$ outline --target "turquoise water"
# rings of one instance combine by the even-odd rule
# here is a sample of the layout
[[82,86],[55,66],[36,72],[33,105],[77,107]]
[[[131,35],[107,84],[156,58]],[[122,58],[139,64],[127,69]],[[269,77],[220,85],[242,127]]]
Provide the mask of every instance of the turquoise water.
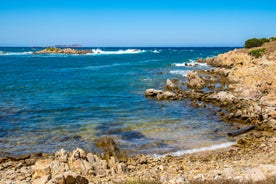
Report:
[[80,147],[90,151],[96,151],[94,140],[99,137],[106,135],[111,136],[117,141],[121,148],[128,150],[133,153],[166,153],[226,142],[225,132],[230,129],[229,125],[220,121],[213,111],[214,107],[210,106],[206,108],[193,108],[188,100],[178,101],[158,101],[144,97],[144,93],[147,88],[158,88],[162,89],[167,78],[178,78],[182,80],[188,70],[209,68],[205,65],[191,66],[184,66],[184,63],[192,63],[200,57],[214,56],[234,48],[135,48],[135,50],[127,48],[100,48],[97,54],[83,55],[35,55],[31,53],[42,48],[0,48],[0,142],[1,154],[20,154],[34,152],[53,152],[62,148],[70,150]]

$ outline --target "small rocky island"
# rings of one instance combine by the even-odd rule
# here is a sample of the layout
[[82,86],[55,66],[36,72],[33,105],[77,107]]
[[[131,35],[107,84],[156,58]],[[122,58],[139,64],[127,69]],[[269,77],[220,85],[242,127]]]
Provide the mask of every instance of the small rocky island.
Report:
[[91,50],[80,50],[69,48],[63,48],[65,49],[54,47],[49,47],[39,51],[33,52],[33,54],[86,54],[95,53],[95,51]]

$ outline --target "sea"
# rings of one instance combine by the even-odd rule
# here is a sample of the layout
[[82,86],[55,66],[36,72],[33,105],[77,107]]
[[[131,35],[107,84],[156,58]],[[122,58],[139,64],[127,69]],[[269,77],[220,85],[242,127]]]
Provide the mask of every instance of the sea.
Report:
[[143,96],[147,88],[163,89],[167,79],[179,79],[181,84],[187,82],[187,74],[188,70],[210,69],[210,66],[195,62],[199,58],[213,57],[233,49],[224,47],[206,48],[175,48],[76,48],[80,49],[92,49],[95,53],[82,55],[52,54],[37,55],[32,52],[44,49],[39,47],[0,47],[0,155],[18,155],[37,152],[52,153],[61,149],[72,151],[78,147],[93,152],[101,151],[95,145],[96,139],[105,135],[113,138],[121,149],[131,154],[154,154],[158,155],[187,153],[193,150],[210,149],[229,145],[232,141],[225,134],[231,130],[231,125],[222,121],[215,112],[217,108],[209,104],[203,108],[194,107],[189,99],[178,101],[160,101]]

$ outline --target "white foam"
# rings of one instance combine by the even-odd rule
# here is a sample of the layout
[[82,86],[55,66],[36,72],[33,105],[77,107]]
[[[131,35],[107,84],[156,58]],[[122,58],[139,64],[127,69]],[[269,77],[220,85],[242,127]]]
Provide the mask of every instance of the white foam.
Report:
[[156,49],[151,52],[155,53],[160,53],[160,50],[156,50]]
[[175,63],[172,65],[179,67],[185,66],[189,63]]
[[175,74],[185,76],[189,75],[188,74],[188,71],[186,70],[173,70],[168,73]]
[[4,52],[0,51],[0,55],[8,55],[6,56],[15,55],[30,55],[34,53],[32,52]]
[[86,55],[97,55],[104,54],[102,55],[118,54],[136,54],[145,52],[145,50],[135,49],[118,50],[116,51],[104,51],[100,49],[93,49],[93,51],[92,49],[93,53],[89,53]]
[[181,155],[194,153],[206,151],[210,151],[214,150],[228,147],[236,144],[236,142],[228,142],[226,143],[218,144],[207,147],[196,148],[187,150],[185,150],[174,152],[170,154],[160,155],[154,154],[153,156],[158,158],[162,158],[168,156],[166,155],[177,156],[181,156]]
[[207,66],[207,64],[205,63],[201,63],[197,62],[194,60],[190,59],[189,62],[188,64],[188,62],[180,63],[174,63],[173,65],[177,67],[183,67],[189,65],[193,66],[197,65],[202,66]]

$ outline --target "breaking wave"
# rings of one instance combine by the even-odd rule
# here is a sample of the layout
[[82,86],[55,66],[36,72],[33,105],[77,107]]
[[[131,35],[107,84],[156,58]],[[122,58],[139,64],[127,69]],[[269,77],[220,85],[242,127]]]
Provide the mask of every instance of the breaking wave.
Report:
[[89,53],[85,55],[98,55],[102,54],[106,55],[115,54],[137,54],[146,52],[145,50],[135,49],[118,50],[116,51],[104,51],[100,49],[93,49],[92,52],[94,53]]
[[34,53],[30,51],[26,52],[6,52],[0,51],[0,55],[6,56],[4,55],[8,56],[15,55],[30,55]]
[[226,148],[236,144],[236,142],[228,142],[226,143],[217,144],[207,147],[195,148],[193,149],[185,150],[174,152],[170,154],[160,155],[155,154],[152,156],[159,158],[160,158],[164,157],[168,155],[175,156],[181,156],[181,155],[194,153],[206,151],[210,151],[218,149]]
[[200,63],[193,60],[189,60],[189,62],[177,63],[172,64],[177,67],[182,67],[191,65],[192,66],[198,65],[201,66],[207,66],[207,64],[205,63]]

